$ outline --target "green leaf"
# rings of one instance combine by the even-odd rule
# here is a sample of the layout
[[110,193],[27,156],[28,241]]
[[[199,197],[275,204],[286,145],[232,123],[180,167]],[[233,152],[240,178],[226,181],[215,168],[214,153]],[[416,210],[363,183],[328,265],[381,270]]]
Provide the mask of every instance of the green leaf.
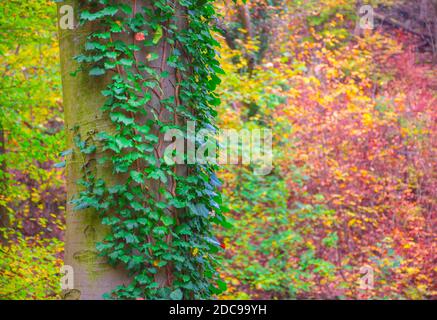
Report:
[[54,164],[53,167],[56,168],[64,168],[66,165],[66,161],[62,161],[62,162]]
[[163,171],[159,169],[155,170],[157,171],[153,171],[148,174],[148,178],[150,178],[156,180],[160,180],[164,183],[168,182],[167,181],[167,177]]
[[148,61],[152,61],[158,59],[159,57],[159,55],[157,53],[153,52],[149,54],[147,59]]
[[126,242],[129,243],[138,243],[138,240],[136,236],[132,234],[127,234],[125,238]]
[[136,211],[141,212],[139,211],[144,211],[144,207],[139,203],[135,201],[133,202],[130,203],[130,204],[132,208]]
[[225,282],[219,279],[217,282],[218,288],[221,291],[219,292],[223,292],[226,291],[227,287],[227,286]]
[[109,7],[105,7],[101,12],[101,14],[107,16],[107,15],[112,16],[113,16],[118,12],[118,8],[114,6],[107,6]]
[[209,213],[209,211],[204,204],[200,204],[192,205],[194,204],[190,204],[188,205],[192,212],[196,215],[204,217],[208,217]]
[[131,15],[132,14],[132,10],[131,6],[130,6],[126,4],[120,4],[120,7],[123,12],[127,15]]
[[182,300],[183,296],[183,294],[181,290],[179,289],[177,289],[170,294],[170,298],[173,300]]

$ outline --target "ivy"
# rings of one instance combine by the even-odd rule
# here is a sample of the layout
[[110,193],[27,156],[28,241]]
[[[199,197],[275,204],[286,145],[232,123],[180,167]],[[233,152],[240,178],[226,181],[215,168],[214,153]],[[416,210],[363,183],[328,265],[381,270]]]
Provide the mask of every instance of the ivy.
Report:
[[[92,77],[108,76],[112,79],[102,94],[106,99],[102,109],[116,128],[110,132],[100,132],[84,140],[78,135],[75,141],[83,157],[83,178],[79,182],[83,189],[74,201],[76,209],[93,208],[100,214],[102,224],[107,225],[111,231],[103,242],[97,244],[97,250],[113,265],[121,265],[130,274],[132,281],[129,285],[116,288],[105,297],[120,299],[205,299],[224,290],[226,285],[218,277],[216,254],[220,249],[220,244],[213,236],[213,223],[226,224],[222,211],[221,197],[217,189],[220,183],[214,173],[218,168],[212,164],[186,164],[188,175],[179,175],[176,164],[167,164],[159,150],[163,142],[163,132],[168,128],[177,128],[185,132],[184,123],[189,120],[196,121],[197,130],[215,128],[215,106],[220,102],[214,91],[220,81],[217,74],[223,73],[216,58],[216,48],[218,44],[212,36],[210,22],[214,19],[215,11],[210,1],[185,0],[173,1],[161,0],[151,1],[149,7],[109,0],[88,0],[81,7],[80,20],[82,25],[91,23],[99,29],[89,34],[82,54],[75,58]],[[96,176],[93,163],[97,157],[99,164],[110,163],[113,174],[121,184],[111,185]],[[164,83],[169,83],[171,74],[175,77],[175,95],[165,96]],[[161,56],[151,51],[145,58],[140,55],[157,48],[164,51]],[[163,110],[171,114],[172,121],[161,117]],[[167,275],[165,284],[157,280],[164,271]],[[165,68],[156,68],[156,61],[161,57]],[[181,27],[180,19],[186,19]]]

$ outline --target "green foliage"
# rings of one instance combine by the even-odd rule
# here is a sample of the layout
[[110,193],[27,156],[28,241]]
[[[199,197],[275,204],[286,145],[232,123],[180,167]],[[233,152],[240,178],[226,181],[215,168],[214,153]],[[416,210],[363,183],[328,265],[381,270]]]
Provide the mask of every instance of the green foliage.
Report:
[[[110,264],[123,266],[134,279],[130,285],[117,287],[107,298],[133,299],[138,298],[157,299],[208,298],[224,289],[215,270],[217,263],[215,255],[219,248],[219,243],[208,240],[214,238],[212,224],[225,222],[221,209],[221,198],[216,189],[219,185],[214,173],[216,166],[209,164],[188,165],[189,176],[177,174],[176,165],[167,164],[160,153],[163,138],[156,129],[170,126],[185,131],[183,124],[189,120],[195,120],[198,130],[213,127],[216,114],[213,108],[219,101],[213,90],[220,81],[215,73],[222,72],[217,61],[215,48],[218,44],[211,35],[210,25],[215,13],[210,1],[199,1],[182,0],[178,2],[182,12],[187,15],[187,24],[182,30],[178,25],[179,18],[173,2],[162,0],[154,1],[151,7],[138,7],[116,1],[89,1],[81,9],[80,19],[82,24],[93,23],[100,26],[99,30],[90,34],[82,54],[75,58],[90,75],[97,77],[110,73],[112,81],[102,93],[107,99],[102,109],[109,117],[116,128],[115,132],[99,132],[95,137],[84,140],[77,134],[76,144],[84,159],[84,178],[79,182],[84,189],[73,201],[77,209],[94,208],[102,218],[102,223],[110,227],[111,232],[97,248]],[[102,179],[97,179],[90,163],[100,151],[106,151],[107,157],[100,162],[110,161],[114,175],[127,176],[125,183],[110,186]],[[162,47],[163,64],[174,69],[176,83],[174,96],[164,97],[163,83],[171,76],[167,70],[152,67],[151,62],[161,57],[155,53],[149,54],[146,62],[138,58],[143,48],[152,49]],[[162,286],[155,280],[163,271],[170,275],[170,280]],[[172,114],[173,122],[168,122],[163,119],[157,107],[167,110]],[[122,35],[131,39],[121,41],[118,35]],[[150,185],[155,184],[158,190],[152,191]]]
[[[58,154],[65,148],[62,117],[62,110],[59,97],[60,87],[60,80],[58,64],[58,49],[55,36],[56,26],[53,22],[56,16],[55,4],[33,0],[25,3],[10,2],[2,4],[0,15],[0,71],[2,75],[0,79],[0,130],[4,136],[5,143],[4,148],[5,153],[0,155],[0,205],[6,204],[11,219],[18,218],[18,213],[11,215],[15,208],[24,206],[28,199],[33,199],[28,206],[41,204],[41,197],[30,184],[37,181],[43,187],[38,191],[41,195],[45,189],[60,187],[63,183],[59,170],[47,170],[54,162],[58,162]],[[28,217],[26,212],[19,210],[20,215],[34,220],[40,211],[30,212]],[[19,228],[20,220],[11,223]]]
[[[272,299],[283,299],[296,298],[312,290],[311,280],[318,277],[328,279],[332,278],[336,269],[332,263],[318,257],[311,242],[306,241],[312,230],[301,226],[309,225],[312,219],[321,221],[332,216],[333,212],[320,205],[305,205],[297,201],[290,210],[288,200],[290,196],[286,181],[277,172],[265,177],[261,176],[255,176],[244,170],[230,170],[238,182],[236,188],[231,187],[235,181],[228,181],[229,185],[225,194],[225,199],[231,210],[235,211],[232,229],[221,231],[223,235],[231,245],[229,249],[231,253],[225,263],[226,268],[227,280],[235,285],[249,286],[248,294],[262,293]],[[335,235],[331,235],[326,241],[326,245],[335,245]],[[233,298],[248,298],[236,292],[229,291]],[[298,171],[295,171],[295,181],[302,179]]]
[[[372,30],[358,30],[356,24],[358,5],[355,1],[315,0],[287,2],[287,9],[278,18],[264,63],[254,67],[252,73],[245,72],[243,57],[244,52],[223,47],[221,64],[226,72],[219,90],[223,103],[219,110],[219,117],[224,126],[233,128],[270,127],[273,132],[274,171],[268,177],[253,177],[250,168],[225,168],[221,174],[224,181],[224,201],[231,209],[227,216],[234,221],[234,229],[221,231],[227,248],[221,271],[230,286],[221,298],[287,299],[292,298],[366,299],[399,298],[425,299],[434,297],[432,253],[432,232],[435,182],[432,155],[435,151],[433,117],[436,96],[432,84],[436,66],[418,61],[430,61],[428,55],[410,47],[413,38],[403,32],[387,32],[382,25]],[[370,266],[374,272],[374,288],[368,291],[359,287],[362,266]],[[224,5],[223,10],[230,21],[239,19],[239,11],[231,13]],[[252,1],[249,7],[255,18],[256,7],[265,1]],[[384,6],[377,9],[389,14],[391,10]],[[388,4],[388,1],[371,1],[372,5],[378,3]]]
[[58,299],[60,292],[60,278],[59,269],[62,263],[60,255],[63,249],[63,243],[55,238],[48,240],[42,240],[37,238],[27,239],[20,237],[16,242],[12,242],[7,246],[0,248],[0,299],[16,300],[37,299]]

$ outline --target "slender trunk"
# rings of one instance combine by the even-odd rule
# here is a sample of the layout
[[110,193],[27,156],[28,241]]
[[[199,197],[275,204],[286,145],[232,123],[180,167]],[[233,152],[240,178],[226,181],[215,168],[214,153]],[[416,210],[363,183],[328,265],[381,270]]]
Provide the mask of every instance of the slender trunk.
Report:
[[[95,247],[97,242],[102,240],[108,231],[104,228],[99,219],[97,213],[92,210],[75,211],[70,201],[80,192],[77,182],[82,176],[83,162],[81,153],[74,147],[74,138],[77,133],[84,137],[97,130],[112,130],[111,120],[104,114],[100,110],[105,100],[101,93],[110,80],[110,76],[106,77],[92,78],[85,72],[80,72],[74,77],[70,74],[78,69],[78,64],[72,59],[81,53],[88,33],[92,31],[91,27],[78,27],[75,21],[75,30],[59,29],[61,67],[66,131],[68,148],[75,151],[67,158],[67,196],[65,250],[64,259],[66,265],[72,267],[74,272],[74,287],[64,292],[63,299],[102,299],[103,294],[110,291],[122,283],[128,283],[128,278],[124,272],[110,267],[103,258],[98,257],[98,253]],[[111,168],[101,166],[96,164],[97,177],[110,181],[115,179],[111,174]],[[80,0],[67,1],[61,4],[72,5],[76,15],[79,7]],[[80,132],[75,130],[76,126]]]
[[253,39],[254,36],[253,31],[250,13],[249,9],[247,4],[242,4],[244,5],[239,5],[238,8],[239,13],[242,24],[247,33],[247,37]]

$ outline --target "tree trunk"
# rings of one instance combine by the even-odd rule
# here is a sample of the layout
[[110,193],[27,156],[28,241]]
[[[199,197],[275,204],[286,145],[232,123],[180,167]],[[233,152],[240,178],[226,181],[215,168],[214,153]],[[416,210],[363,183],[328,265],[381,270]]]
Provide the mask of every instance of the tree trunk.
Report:
[[[76,149],[73,142],[75,135],[79,133],[82,139],[92,138],[96,133],[103,131],[112,133],[115,129],[107,113],[102,113],[101,109],[106,99],[101,92],[107,85],[114,74],[108,74],[102,77],[90,77],[86,70],[78,73],[74,78],[69,74],[79,67],[72,57],[79,55],[83,49],[87,34],[100,26],[92,24],[89,28],[77,27],[73,30],[60,30],[60,44],[64,105],[68,148],[75,151],[67,158],[67,195],[65,264],[73,267],[74,273],[74,289],[65,291],[64,298],[81,299],[101,299],[103,294],[109,292],[120,284],[130,284],[130,279],[122,268],[115,269],[109,266],[104,259],[97,256],[96,243],[101,241],[109,231],[102,225],[97,213],[91,209],[75,211],[70,201],[80,192],[76,182],[82,177],[83,157]],[[161,121],[165,123],[171,123],[182,121],[178,117],[174,117],[159,101],[171,97],[178,97],[178,72],[167,64],[169,49],[167,41],[160,41],[154,48],[144,48],[136,54],[138,61],[145,62],[151,52],[157,53],[159,58],[149,63],[150,67],[168,72],[170,76],[161,81],[161,95],[153,97],[146,107],[160,111]],[[115,175],[110,165],[103,166],[94,161],[92,165],[97,179],[102,178],[107,185],[122,184],[126,181],[126,175]],[[172,286],[171,266],[165,266],[158,270],[154,280],[161,286]],[[164,133],[160,132],[159,128],[155,128],[154,133],[159,139],[156,157],[162,157],[168,143],[164,142]],[[177,23],[179,28],[186,28],[186,18],[176,4],[176,16],[180,17]],[[130,3],[134,8],[134,13],[144,6],[150,6],[150,0],[138,0]],[[158,198],[162,195],[157,191],[161,186],[158,182],[148,183],[148,188]],[[131,34],[113,37],[128,43],[133,43],[135,37]],[[80,0],[70,0],[61,4],[73,5],[76,14]],[[177,166],[177,175],[187,175],[186,165]],[[170,178],[166,189],[173,188],[174,181]],[[138,119],[134,121],[144,122],[145,119]],[[164,30],[163,39],[167,36]]]

